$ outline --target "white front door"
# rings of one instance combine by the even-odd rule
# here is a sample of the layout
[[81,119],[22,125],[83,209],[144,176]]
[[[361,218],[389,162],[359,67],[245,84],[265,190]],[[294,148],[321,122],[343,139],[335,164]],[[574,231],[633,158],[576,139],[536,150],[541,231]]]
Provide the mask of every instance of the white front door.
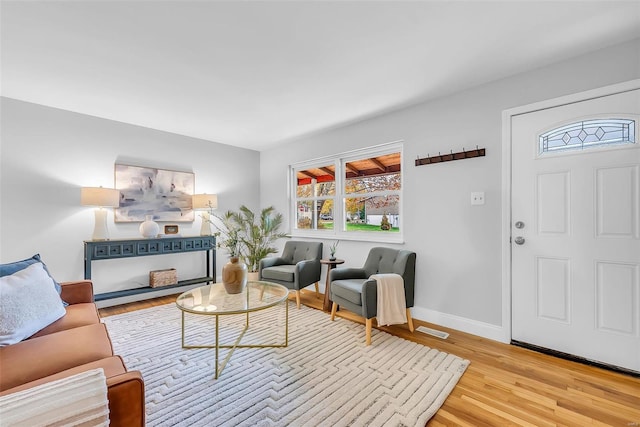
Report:
[[640,88],[514,116],[512,120],[512,339],[521,342],[640,372],[640,143],[637,138],[640,121]]

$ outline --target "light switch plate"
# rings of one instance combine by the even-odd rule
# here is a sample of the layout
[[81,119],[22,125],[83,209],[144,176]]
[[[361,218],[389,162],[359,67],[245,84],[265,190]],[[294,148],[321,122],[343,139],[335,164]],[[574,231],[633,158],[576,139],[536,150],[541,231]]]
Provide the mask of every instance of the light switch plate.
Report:
[[485,193],[483,192],[472,192],[471,195],[471,205],[484,205],[485,203]]

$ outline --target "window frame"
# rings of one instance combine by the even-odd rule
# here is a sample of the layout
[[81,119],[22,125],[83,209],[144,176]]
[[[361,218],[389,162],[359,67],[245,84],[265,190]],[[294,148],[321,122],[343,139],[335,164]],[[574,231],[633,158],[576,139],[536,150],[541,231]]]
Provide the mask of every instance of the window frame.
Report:
[[[329,240],[346,240],[389,243],[404,243],[404,220],[403,212],[404,190],[404,168],[403,141],[394,141],[394,142],[378,145],[295,163],[289,165],[289,197],[288,195],[290,235],[294,237],[315,238]],[[345,219],[345,198],[358,197],[358,193],[345,193],[345,164],[348,162],[393,153],[400,153],[400,175],[401,185],[399,190],[389,190],[399,196],[398,213],[400,228],[398,232],[392,232],[376,231],[372,232],[362,231],[348,231],[344,229]],[[331,196],[316,196],[313,190],[311,197],[297,198],[297,171],[328,165],[333,165],[335,169],[335,194]],[[333,200],[333,229],[297,229],[297,211],[299,201],[313,200],[314,210],[317,206],[315,202],[320,199],[328,199]],[[365,194],[381,194],[385,192],[362,193]],[[314,211],[313,222],[317,219]]]

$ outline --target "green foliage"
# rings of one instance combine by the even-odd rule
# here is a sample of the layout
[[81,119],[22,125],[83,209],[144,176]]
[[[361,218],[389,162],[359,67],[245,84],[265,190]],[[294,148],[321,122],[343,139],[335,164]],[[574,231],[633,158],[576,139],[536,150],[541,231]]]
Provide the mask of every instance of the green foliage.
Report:
[[339,240],[336,240],[331,246],[330,244],[329,250],[331,257],[335,257],[335,252],[336,254],[337,247],[339,243]]
[[[383,233],[379,225],[368,224],[346,223],[346,231],[359,231],[374,232]],[[399,232],[399,227],[393,227],[388,231],[393,232]]]
[[224,249],[228,252],[230,257],[238,257],[240,254],[241,243],[240,232],[241,230],[236,218],[237,214],[231,211],[227,211],[222,216],[216,215],[211,212],[210,215],[219,220],[216,222],[208,218],[209,223],[213,225],[217,231],[213,234],[215,235],[218,248]]
[[386,214],[383,214],[381,221],[381,225],[380,226],[381,230],[389,230],[391,229],[391,225]]
[[302,218],[298,219],[298,228],[301,229],[309,229],[311,228],[312,222],[311,218],[303,217],[305,218]]
[[283,220],[282,214],[276,213],[274,207],[263,208],[258,217],[250,209],[242,205],[238,212],[230,211],[225,212],[222,216],[216,215],[211,211],[209,215],[217,220],[208,220],[218,230],[213,234],[216,238],[218,248],[225,249],[231,257],[242,257],[249,270],[253,272],[258,270],[260,260],[273,253],[277,252],[276,248],[272,246],[276,239],[290,237],[286,234],[278,231],[282,224]]
[[258,216],[243,204],[238,212],[233,214],[233,219],[239,229],[239,239],[241,243],[240,253],[248,267],[248,270],[252,272],[258,271],[260,260],[271,254],[278,252],[276,248],[272,246],[277,239],[289,237],[286,233],[279,232],[280,227],[282,226],[283,218],[282,214],[275,212],[275,208],[272,206],[262,209]]

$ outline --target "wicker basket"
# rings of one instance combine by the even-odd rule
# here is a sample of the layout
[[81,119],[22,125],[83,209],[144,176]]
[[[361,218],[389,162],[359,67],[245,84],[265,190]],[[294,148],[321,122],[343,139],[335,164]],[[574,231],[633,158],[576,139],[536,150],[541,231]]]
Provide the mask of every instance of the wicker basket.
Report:
[[152,288],[160,287],[164,286],[177,284],[177,272],[175,268],[173,268],[160,270],[150,271],[149,276],[149,283]]

